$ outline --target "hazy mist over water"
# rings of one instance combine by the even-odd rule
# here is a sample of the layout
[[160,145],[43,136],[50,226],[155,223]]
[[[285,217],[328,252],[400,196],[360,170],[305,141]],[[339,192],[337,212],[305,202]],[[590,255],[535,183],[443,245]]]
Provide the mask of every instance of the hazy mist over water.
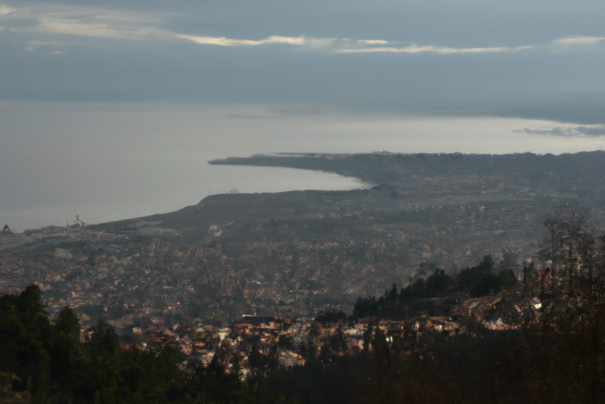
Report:
[[68,0],[26,1],[0,0],[0,151],[0,227],[6,223],[17,230],[54,224],[63,225],[77,214],[86,222],[95,223],[171,211],[197,203],[208,195],[236,189],[240,192],[274,192],[295,189],[348,189],[360,186],[355,180],[326,174],[274,168],[211,167],[207,160],[272,152],[354,153],[358,152],[567,153],[602,149],[605,137],[603,63],[605,59],[604,1],[591,0],[566,1],[550,0],[491,2],[467,0],[349,2],[340,0],[295,2],[233,0],[226,2],[131,0],[87,2]]
[[197,203],[206,196],[236,190],[243,193],[314,189],[321,190],[342,190],[371,186],[354,179],[326,173],[291,169],[208,165],[209,160],[234,156],[248,156],[258,153],[290,152],[348,153],[382,151],[409,153],[420,152],[509,153],[520,152],[551,153],[556,154],[603,148],[603,138],[568,138],[514,132],[520,129],[545,130],[556,124],[549,122],[506,118],[454,118],[398,117],[344,114],[314,105],[265,106],[235,105],[212,106],[198,105],[172,105],[1,103],[0,111],[3,132],[0,141],[0,220],[18,231],[50,225],[64,225],[78,214],[86,223],[97,223],[172,211]]

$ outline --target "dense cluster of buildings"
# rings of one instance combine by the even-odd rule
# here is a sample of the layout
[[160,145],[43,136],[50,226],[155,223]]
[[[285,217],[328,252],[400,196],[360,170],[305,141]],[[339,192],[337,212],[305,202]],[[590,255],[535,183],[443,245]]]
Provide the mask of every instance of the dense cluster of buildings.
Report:
[[[337,266],[330,254],[339,254],[339,243],[315,246],[301,243],[296,253],[291,244],[287,249],[276,243],[255,243],[247,246],[248,255],[240,255],[217,242],[193,246],[180,243],[178,237],[127,234],[77,227],[43,229],[35,232],[5,235],[0,246],[6,247],[0,257],[0,276],[3,292],[21,289],[31,283],[39,285],[47,312],[52,316],[66,306],[73,307],[82,324],[83,339],[97,320],[104,320],[141,349],[160,349],[169,345],[181,353],[183,367],[191,369],[215,359],[228,368],[238,365],[241,378],[269,366],[291,366],[303,364],[311,357],[329,361],[329,356],[354,354],[371,347],[372,333],[367,329],[377,327],[385,334],[387,343],[403,352],[421,349],[423,341],[437,336],[448,337],[470,333],[467,327],[469,321],[481,322],[487,329],[498,331],[516,328],[492,313],[502,299],[502,294],[470,299],[453,308],[450,317],[431,317],[427,314],[399,321],[382,321],[370,325],[367,318],[354,323],[322,324],[312,320],[321,306],[310,307],[305,298],[321,296],[327,292],[316,278],[287,274],[313,264],[307,252],[318,248],[320,267],[323,259]],[[540,315],[540,302],[536,297],[518,300],[512,307],[521,315],[529,311],[535,321]],[[284,274],[281,283],[262,274],[273,271],[279,267]],[[350,306],[331,305],[337,309],[350,310]],[[374,253],[387,247],[378,243]]]
[[[216,360],[230,370],[237,363],[241,377],[244,378],[256,370],[265,369],[269,366],[289,367],[304,364],[311,357],[321,360],[329,360],[330,355],[348,355],[360,353],[368,343],[368,349],[372,350],[372,332],[368,333],[368,329],[380,329],[389,345],[411,340],[418,349],[424,339],[438,336],[449,337],[466,333],[466,327],[450,318],[424,316],[403,321],[381,321],[373,325],[363,319],[355,324],[334,323],[322,325],[315,321],[301,322],[268,317],[244,317],[234,323],[229,327],[215,327],[199,323],[185,326],[175,324],[170,327],[152,325],[145,328],[135,327],[126,340],[131,342],[123,345],[123,349],[132,349],[133,344],[140,349],[160,349],[169,346],[179,351],[183,360],[182,366],[191,370],[200,365],[208,365],[212,360]],[[256,363],[253,355],[257,355]],[[334,343],[335,337],[338,343]]]
[[[183,360],[182,367],[192,370],[201,365],[207,365],[215,359],[229,370],[237,365],[240,377],[245,378],[256,371],[262,371],[269,366],[289,367],[303,364],[310,359],[329,361],[331,356],[353,355],[373,348],[372,341],[378,330],[384,335],[386,343],[392,348],[404,354],[422,351],[428,342],[432,342],[436,338],[447,338],[463,335],[474,335],[470,323],[479,324],[491,331],[503,331],[518,328],[488,314],[502,299],[502,294],[467,300],[452,310],[452,317],[423,315],[398,321],[383,320],[375,321],[365,318],[355,321],[322,324],[317,321],[296,321],[272,317],[245,316],[235,321],[228,327],[215,327],[197,322],[191,325],[184,325],[135,327],[129,337],[139,349],[161,349],[168,345],[179,351]],[[515,307],[520,312],[526,308],[520,305],[530,306],[539,319],[540,301],[536,298],[521,300]],[[125,344],[124,349],[131,349],[132,345]]]
[[[173,234],[155,234],[152,225],[140,222],[132,231],[112,231],[91,227],[54,227],[18,234],[6,234],[0,241],[0,292],[19,290],[33,283],[40,286],[48,313],[53,315],[66,306],[73,307],[87,327],[99,319],[111,322],[120,331],[130,332],[133,327],[160,326],[175,322],[190,323],[197,318],[217,327],[245,314],[252,314],[299,318],[313,317],[317,310],[327,305],[349,312],[356,297],[381,293],[383,284],[390,285],[395,275],[406,283],[412,274],[402,267],[409,259],[409,250],[403,247],[399,238],[359,242],[353,237],[349,242],[321,240],[314,243],[299,240],[282,242],[266,240],[234,242],[224,236],[210,235],[208,240],[192,244]],[[417,247],[421,254],[430,256],[428,246]],[[281,231],[282,223],[269,226],[275,231]]]

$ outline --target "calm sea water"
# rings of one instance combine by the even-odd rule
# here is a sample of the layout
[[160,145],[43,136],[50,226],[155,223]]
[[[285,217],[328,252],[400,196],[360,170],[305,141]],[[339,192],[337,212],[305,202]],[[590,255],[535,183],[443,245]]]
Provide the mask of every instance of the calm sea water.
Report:
[[[248,193],[269,192],[282,192],[292,190],[345,190],[359,188],[364,188],[370,186],[354,178],[315,171],[278,168],[221,166],[209,166],[196,169],[196,176],[186,175],[179,175],[156,182],[149,178],[139,178],[119,191],[107,191],[97,200],[89,197],[95,193],[93,188],[89,194],[79,196],[67,193],[64,201],[58,200],[57,204],[8,209],[0,209],[0,214],[10,226],[18,231],[50,225],[64,225],[73,221],[76,215],[84,222],[91,224],[118,220],[174,211],[190,205],[196,204],[208,195],[232,192]],[[150,170],[149,175],[153,178],[154,174]]]
[[551,153],[575,152],[603,148],[604,139],[570,138],[529,135],[514,131],[522,128],[541,129],[553,127],[556,123],[513,119],[483,118],[468,119],[346,115],[324,112],[321,107],[215,106],[173,106],[153,105],[0,103],[0,226],[7,224],[17,231],[51,225],[64,225],[78,216],[87,223],[98,223],[173,211],[197,203],[208,195],[236,191],[244,193],[315,189],[320,190],[343,190],[370,186],[354,179],[315,171],[274,168],[225,166],[210,166],[206,161],[231,156],[249,156],[256,153],[295,152],[348,153],[382,151],[410,153],[419,152],[506,153],[520,152]]

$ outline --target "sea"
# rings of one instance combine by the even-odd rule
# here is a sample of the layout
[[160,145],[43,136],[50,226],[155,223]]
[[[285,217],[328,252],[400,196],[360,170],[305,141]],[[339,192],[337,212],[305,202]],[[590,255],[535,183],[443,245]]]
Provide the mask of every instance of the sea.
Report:
[[574,125],[512,118],[385,115],[375,112],[340,111],[317,105],[165,105],[153,104],[0,102],[0,226],[8,225],[15,231],[72,223],[77,218],[89,224],[100,223],[173,211],[196,204],[209,195],[233,192],[245,193],[282,192],[294,190],[347,190],[372,186],[355,178],[311,170],[241,166],[209,165],[208,160],[273,153],[363,153],[376,152],[417,153],[485,153],[494,154],[530,152],[559,154],[602,149],[605,143],[602,138],[553,136],[548,133],[572,133],[552,129]]

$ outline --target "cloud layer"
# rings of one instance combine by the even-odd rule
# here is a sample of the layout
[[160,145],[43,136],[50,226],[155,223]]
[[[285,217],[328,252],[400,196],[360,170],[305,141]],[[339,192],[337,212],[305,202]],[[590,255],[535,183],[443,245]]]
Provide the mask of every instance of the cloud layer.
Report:
[[556,45],[583,45],[594,44],[599,42],[605,40],[605,37],[581,36],[570,36],[572,37],[561,38],[552,42]]
[[[415,54],[426,53],[449,55],[493,53],[512,53],[532,50],[538,48],[561,48],[599,44],[605,37],[585,36],[573,36],[555,39],[545,44],[523,44],[515,46],[454,47],[431,44],[420,44],[407,42],[403,39],[399,41],[391,41],[384,39],[360,39],[320,37],[271,35],[261,39],[245,38],[230,38],[225,36],[195,35],[170,30],[165,27],[166,14],[128,11],[76,6],[49,6],[40,4],[26,7],[14,7],[0,4],[0,29],[8,31],[109,39],[136,40],[185,40],[201,45],[231,47],[256,47],[266,45],[286,45],[319,49],[335,54],[388,53]],[[29,44],[28,49],[33,49]]]
[[238,103],[282,105],[313,105],[316,109],[370,114],[401,115],[518,117],[586,125],[604,124],[605,84],[601,67],[605,64],[605,28],[600,17],[605,14],[605,2],[579,0],[571,4],[551,0],[488,2],[469,0],[419,2],[415,0],[379,0],[378,4],[352,0],[309,0],[301,2],[231,0],[227,2],[183,0],[105,0],[90,7],[76,0],[0,0],[0,89],[0,100],[81,102]]
[[587,126],[565,127],[562,126],[544,130],[538,130],[525,128],[514,132],[536,135],[542,135],[573,138],[574,137],[588,137],[592,138],[605,137],[605,125],[599,125],[595,126]]
[[335,53],[403,53],[410,54],[425,53],[448,54],[471,54],[490,53],[517,52],[532,49],[536,47],[532,45],[527,45],[515,47],[488,47],[466,48],[437,47],[435,46],[419,46],[415,44],[414,45],[403,47],[373,47],[351,49],[347,48],[343,49],[337,49]]

